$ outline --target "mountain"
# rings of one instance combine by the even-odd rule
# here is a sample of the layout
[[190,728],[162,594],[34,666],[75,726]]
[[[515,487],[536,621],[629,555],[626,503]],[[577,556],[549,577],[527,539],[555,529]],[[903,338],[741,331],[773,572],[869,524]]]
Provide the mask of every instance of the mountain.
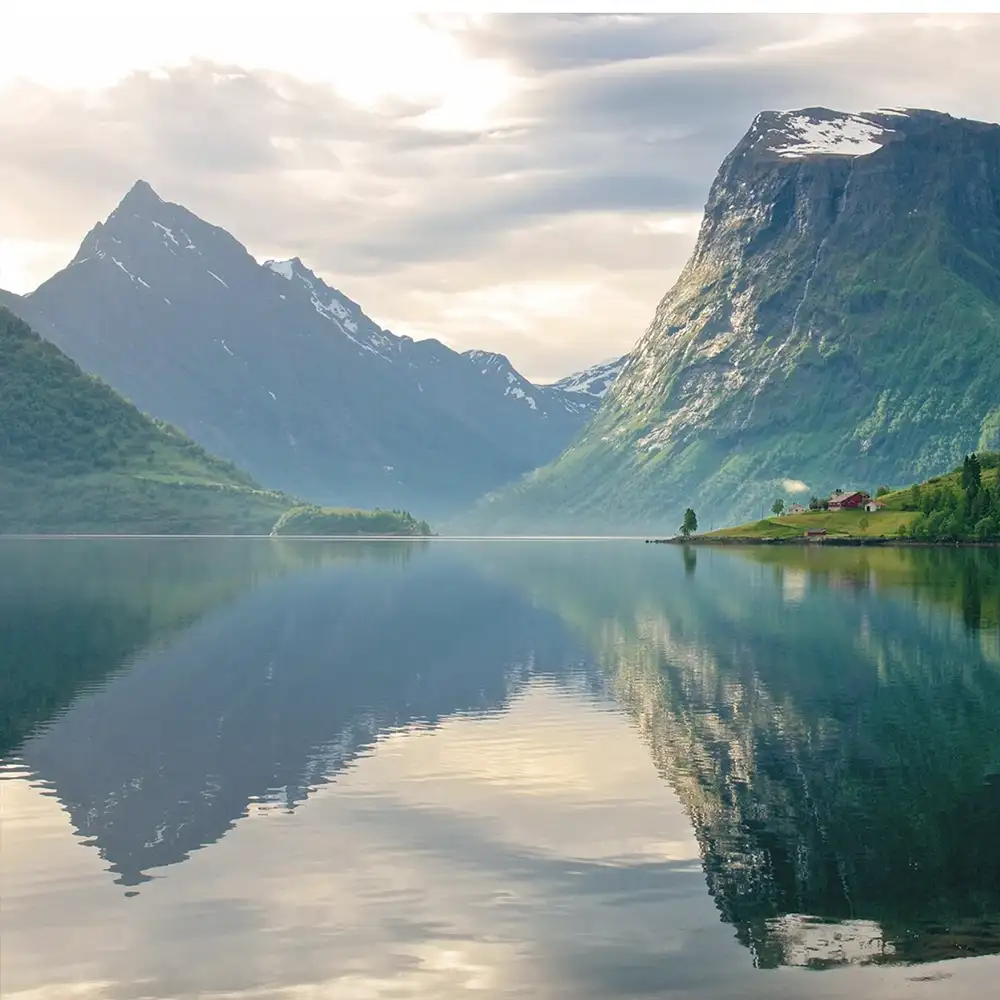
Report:
[[176,425],[210,451],[237,463],[261,482],[329,504],[412,508],[427,516],[471,503],[476,497],[556,457],[577,434],[599,404],[596,395],[530,385],[500,355],[460,354],[433,339],[418,342],[383,331],[350,299],[324,283],[297,258],[259,264],[235,238],[181,206],[163,201],[146,182],[137,182],[110,216],[90,230],[71,264],[11,306],[86,369],[102,378],[144,410]]
[[568,393],[580,393],[585,398],[590,397],[603,398],[628,361],[628,355],[595,365],[583,371],[575,373],[553,383],[553,387]]
[[762,113],[724,162],[711,188],[695,250],[583,435],[557,461],[482,503],[471,519],[479,530],[677,530],[685,507],[695,507],[702,525],[746,520],[779,496],[824,495],[839,487],[913,482],[955,466],[967,452],[998,447],[1000,436],[1000,127],[923,110],[894,110],[852,115],[812,107],[803,111]]
[[227,462],[214,458],[171,426],[150,420],[32,331],[29,326],[0,305],[0,533],[67,532],[172,533],[181,532],[266,533],[294,500],[282,495],[261,490],[251,478]]

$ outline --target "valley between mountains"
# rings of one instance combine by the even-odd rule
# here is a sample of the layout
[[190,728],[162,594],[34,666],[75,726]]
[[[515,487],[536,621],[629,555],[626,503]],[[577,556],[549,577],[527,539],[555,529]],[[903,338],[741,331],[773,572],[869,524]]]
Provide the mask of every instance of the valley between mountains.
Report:
[[67,266],[27,296],[1,295],[0,300],[87,371],[99,377],[144,412],[170,423],[211,452],[247,471],[257,482],[322,504],[360,508],[408,508],[434,520],[456,514],[484,494],[557,457],[593,415],[619,364],[604,365],[548,387],[531,384],[501,354],[475,350],[459,353],[436,340],[415,341],[379,328],[352,299],[326,284],[299,259],[258,263],[236,238],[178,205],[162,200],[148,183],[138,180],[107,219],[94,225]]
[[[238,500],[202,519],[187,502],[148,522],[199,529],[258,530],[296,503],[405,511],[447,530],[498,533],[676,532],[687,506],[718,525],[746,520],[778,494],[794,500],[842,487],[904,486],[953,469],[967,453],[1000,448],[1000,126],[900,107],[855,114],[812,108],[759,114],[718,170],[692,256],[629,355],[547,385],[533,385],[502,355],[394,335],[298,259],[258,262],[237,238],[137,181],[110,216],[87,233],[71,262],[27,296],[0,293],[0,302],[68,357],[50,363],[78,386],[88,372],[106,403],[76,411],[55,393],[20,398],[20,422],[5,418],[4,480],[10,505],[28,505],[48,474],[60,478],[99,439],[106,468],[134,483],[138,463],[147,483],[197,481]],[[89,523],[114,522],[115,488],[106,480]],[[60,438],[78,439],[54,464],[41,460]],[[5,401],[28,376],[10,368]],[[20,365],[29,331],[6,323],[18,343]],[[37,513],[35,528],[55,524]]]

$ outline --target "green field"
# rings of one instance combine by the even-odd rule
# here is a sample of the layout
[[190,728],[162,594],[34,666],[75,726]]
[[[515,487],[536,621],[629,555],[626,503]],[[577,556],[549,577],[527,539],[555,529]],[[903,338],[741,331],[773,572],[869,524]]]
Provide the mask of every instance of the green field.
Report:
[[825,529],[829,535],[843,537],[895,537],[901,524],[910,525],[918,516],[917,512],[897,510],[888,508],[874,513],[867,513],[862,510],[830,511],[819,510],[785,516],[767,518],[763,520],[707,533],[699,537],[784,538],[803,536],[808,529]]

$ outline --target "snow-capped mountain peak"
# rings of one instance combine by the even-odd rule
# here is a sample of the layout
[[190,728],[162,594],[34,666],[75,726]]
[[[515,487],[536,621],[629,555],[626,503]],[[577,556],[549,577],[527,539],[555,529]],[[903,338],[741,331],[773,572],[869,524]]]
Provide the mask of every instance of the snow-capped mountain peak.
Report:
[[569,393],[579,393],[599,399],[603,398],[629,359],[628,354],[619,358],[600,363],[584,370],[570,375],[554,383],[553,387]]
[[293,280],[295,273],[295,264],[299,261],[298,257],[282,261],[272,260],[265,261],[264,266],[288,280]]
[[812,155],[861,156],[876,152],[896,132],[890,123],[893,117],[905,113],[893,111],[881,113],[844,113],[822,108],[812,108],[792,111],[763,112],[757,116],[752,125],[749,134],[753,147],[766,150],[784,159],[797,159]]
[[783,159],[800,159],[813,156],[866,156],[876,152],[887,144],[901,140],[908,134],[951,118],[943,113],[919,109],[888,107],[854,113],[816,107],[794,110],[761,112],[754,120],[740,148],[773,154]]

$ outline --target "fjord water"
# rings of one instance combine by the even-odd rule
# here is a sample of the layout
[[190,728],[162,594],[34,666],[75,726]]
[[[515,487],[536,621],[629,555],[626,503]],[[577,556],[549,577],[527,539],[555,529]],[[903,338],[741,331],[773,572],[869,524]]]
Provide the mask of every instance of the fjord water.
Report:
[[697,550],[624,541],[336,542],[167,540],[0,541],[0,793],[2,805],[2,990],[5,1000],[235,998],[556,997],[979,997],[991,995],[1000,969],[1000,555],[996,550],[797,549]]

